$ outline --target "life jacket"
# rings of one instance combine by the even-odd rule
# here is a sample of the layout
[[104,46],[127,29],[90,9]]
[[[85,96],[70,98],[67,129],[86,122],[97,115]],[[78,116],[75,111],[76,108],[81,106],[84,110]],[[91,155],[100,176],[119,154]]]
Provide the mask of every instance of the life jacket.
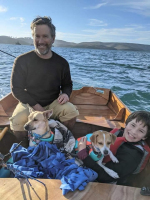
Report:
[[[150,158],[150,148],[146,142],[146,141],[143,140],[138,143],[134,144],[133,145],[143,151],[143,156],[140,163],[139,164],[136,169],[133,173],[134,174],[136,174],[142,171],[145,167],[147,163]],[[126,142],[128,141],[124,138],[126,137],[117,137],[115,143],[113,143],[115,144],[110,146],[110,149],[114,155],[116,155],[118,148],[125,142]],[[116,135],[117,136],[118,136],[118,134],[123,130],[117,129],[112,129],[114,130],[110,131],[111,133]],[[108,156],[104,157],[103,162],[106,163],[112,160],[110,158],[109,156],[109,154]]]
[[[100,152],[100,154],[93,151],[93,150],[90,138],[93,134],[91,133],[86,135],[87,138],[86,145],[89,151],[89,154],[94,161],[99,161],[99,160],[104,158],[104,154],[103,156]],[[80,141],[81,137],[79,138],[75,141],[75,150],[77,154],[78,151],[78,142]]]

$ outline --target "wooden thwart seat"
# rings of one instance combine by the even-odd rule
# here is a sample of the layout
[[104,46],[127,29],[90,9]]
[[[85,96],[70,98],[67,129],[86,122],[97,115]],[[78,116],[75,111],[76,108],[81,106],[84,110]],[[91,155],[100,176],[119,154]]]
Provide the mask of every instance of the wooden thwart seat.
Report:
[[74,105],[76,105],[79,111],[79,115],[77,118],[77,122],[87,123],[92,124],[99,126],[103,126],[107,128],[111,128],[112,129],[116,127],[117,128],[124,127],[125,118],[125,114],[130,114],[130,112],[125,106],[119,99],[116,95],[111,92],[111,90],[102,88],[85,87],[79,90],[74,90],[73,94],[71,95],[70,100]]

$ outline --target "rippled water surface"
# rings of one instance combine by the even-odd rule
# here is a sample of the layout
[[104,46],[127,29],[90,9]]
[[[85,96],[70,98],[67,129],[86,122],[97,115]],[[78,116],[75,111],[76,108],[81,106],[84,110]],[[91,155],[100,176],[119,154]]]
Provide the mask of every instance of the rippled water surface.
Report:
[[[78,89],[84,86],[89,86],[107,88],[112,90],[128,107],[131,111],[140,110],[146,110],[150,111],[150,52],[128,51],[102,50],[88,49],[66,48],[60,48],[56,47],[52,49],[54,51],[68,60],[70,67],[73,83],[74,89]],[[10,90],[10,79],[12,67],[14,60],[14,58],[1,52],[0,53],[0,97],[5,96]],[[34,46],[16,45],[4,45],[0,44],[0,49],[15,56],[17,56],[21,54],[34,49]]]

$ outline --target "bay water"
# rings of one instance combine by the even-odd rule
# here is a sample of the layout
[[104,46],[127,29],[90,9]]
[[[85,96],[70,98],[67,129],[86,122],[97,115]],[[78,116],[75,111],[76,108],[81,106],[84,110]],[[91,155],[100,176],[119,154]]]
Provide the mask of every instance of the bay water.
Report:
[[[145,110],[150,111],[150,52],[136,51],[106,50],[92,49],[70,48],[58,47],[54,47],[51,49],[63,57],[69,62],[71,74],[73,82],[73,89],[79,89],[85,86],[90,86],[111,89],[122,101],[131,111],[141,110]],[[10,79],[13,63],[15,58],[1,52],[0,53],[0,98],[4,97],[4,96],[10,92]],[[23,53],[33,50],[35,46],[21,45],[16,45],[0,44],[0,50],[4,51],[16,57]]]

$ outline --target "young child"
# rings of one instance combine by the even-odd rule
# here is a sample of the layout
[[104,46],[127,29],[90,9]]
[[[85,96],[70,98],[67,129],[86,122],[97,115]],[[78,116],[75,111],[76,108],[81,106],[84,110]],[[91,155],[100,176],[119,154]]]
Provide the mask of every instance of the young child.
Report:
[[99,174],[98,175],[97,181],[105,183],[112,183],[117,181],[117,184],[124,184],[128,176],[133,173],[137,173],[141,171],[141,166],[143,166],[143,161],[146,163],[150,156],[150,149],[146,142],[145,141],[149,136],[150,138],[150,112],[144,111],[136,111],[131,114],[126,121],[126,125],[125,129],[122,128],[118,130],[115,129],[111,132],[117,135],[117,137],[116,141],[114,145],[111,145],[111,150],[115,156],[116,156],[120,163],[116,163],[112,162],[108,157],[104,161],[106,162],[106,166],[111,169],[118,173],[119,177],[118,179],[115,179],[108,175],[89,155],[86,148],[86,137],[82,137],[78,145],[78,151],[79,149],[78,155],[79,159],[81,159],[86,167],[88,167],[92,169]]

